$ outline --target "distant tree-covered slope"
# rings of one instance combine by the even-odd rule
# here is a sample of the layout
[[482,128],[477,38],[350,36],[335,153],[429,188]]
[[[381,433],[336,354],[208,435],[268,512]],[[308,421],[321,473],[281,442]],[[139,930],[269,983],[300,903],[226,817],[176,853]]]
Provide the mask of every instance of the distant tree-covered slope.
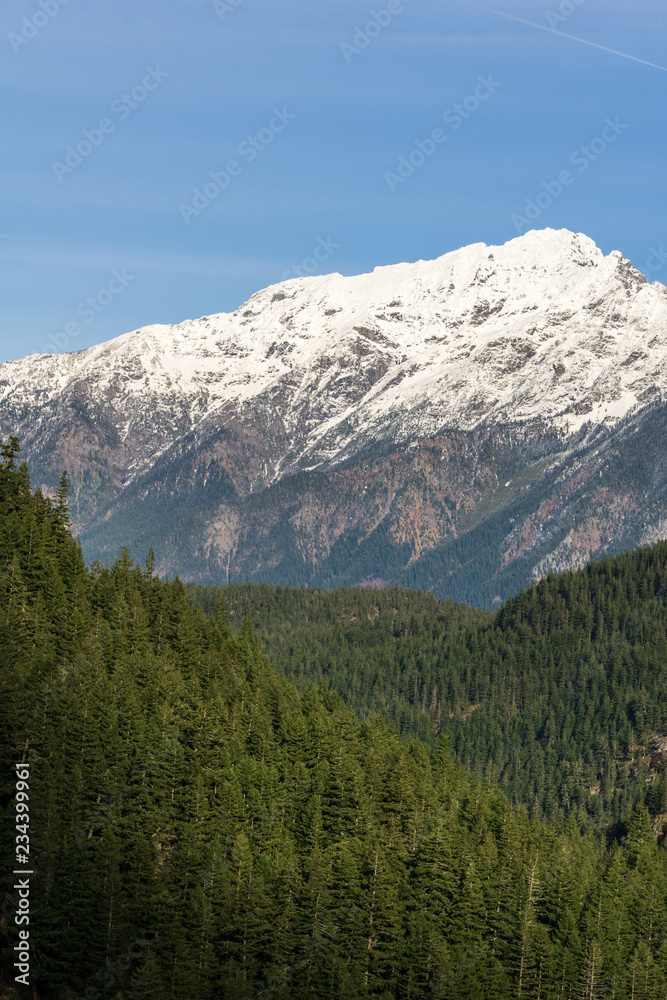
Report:
[[[667,993],[667,849],[657,843],[643,804],[627,817],[621,842],[604,842],[570,822],[562,833],[516,809],[488,782],[483,785],[449,757],[444,739],[430,753],[422,741],[399,740],[376,715],[360,723],[335,695],[312,685],[302,693],[275,672],[246,623],[234,636],[220,606],[208,617],[190,605],[181,581],[163,582],[124,553],[114,567],[86,570],[69,532],[65,481],[56,505],[33,493],[12,443],[0,448],[0,626],[2,838],[11,851],[15,835],[14,764],[29,765],[30,895],[30,986],[38,1000],[305,1000],[379,998],[386,1000],[495,1000],[615,997],[621,1000],[657,1000]],[[15,984],[16,898],[10,859],[3,872],[0,995],[8,1000],[27,996],[27,987]]]
[[[663,771],[667,746],[667,542],[595,563],[577,572],[548,577],[511,600],[495,616],[413,591],[303,590],[249,584],[216,589],[189,587],[191,598],[207,608],[220,592],[236,621],[249,615],[276,668],[300,685],[325,683],[362,716],[378,711],[404,735],[418,736],[431,745],[439,734],[447,735],[453,754],[480,777],[491,769],[513,801],[550,818],[574,813],[580,820],[606,826],[616,821]],[[648,793],[657,815],[666,810],[662,782],[652,783]]]

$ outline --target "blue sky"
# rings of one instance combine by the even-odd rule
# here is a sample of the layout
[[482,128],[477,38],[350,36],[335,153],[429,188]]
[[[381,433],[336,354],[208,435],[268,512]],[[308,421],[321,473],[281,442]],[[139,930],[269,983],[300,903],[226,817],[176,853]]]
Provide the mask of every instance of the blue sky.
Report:
[[2,114],[5,152],[0,163],[3,197],[0,214],[0,361],[39,351],[78,350],[149,323],[169,323],[236,308],[256,290],[282,279],[287,272],[357,274],[382,264],[433,257],[472,242],[501,243],[525,230],[527,200],[533,202],[531,227],[565,227],[591,235],[605,252],[618,248],[653,279],[667,283],[667,218],[665,207],[667,69],[667,10],[663,0],[523,0],[491,0],[480,7],[451,0],[284,0],[113,0],[5,0],[0,15]]

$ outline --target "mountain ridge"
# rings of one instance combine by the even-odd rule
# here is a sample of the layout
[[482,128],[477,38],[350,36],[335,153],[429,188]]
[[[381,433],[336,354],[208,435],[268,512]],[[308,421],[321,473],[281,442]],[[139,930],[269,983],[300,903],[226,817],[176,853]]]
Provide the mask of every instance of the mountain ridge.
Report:
[[[161,547],[160,572],[184,572],[179,546],[210,564],[201,580],[227,582],[231,573],[252,578],[294,560],[303,562],[302,583],[315,576],[341,537],[358,546],[381,529],[407,568],[426,551],[467,532],[466,517],[506,489],[521,466],[509,462],[506,440],[513,436],[553,467],[587,426],[611,435],[650,403],[661,407],[667,385],[667,287],[650,283],[617,250],[605,256],[588,237],[565,230],[535,230],[496,248],[477,243],[431,261],[384,266],[367,275],[295,278],[259,291],[234,312],[168,326],[149,326],[71,355],[38,355],[0,365],[0,431],[20,434],[34,479],[51,492],[64,465],[74,480],[73,515],[88,557],[112,557],[118,519],[150,524],[159,505],[165,522],[180,521]],[[393,464],[380,463],[385,496],[367,478],[366,455],[395,449]],[[270,536],[239,562],[243,531],[263,537],[270,521]],[[589,551],[604,551],[615,531],[603,529]],[[256,495],[274,498],[280,509],[267,517]],[[188,509],[196,511],[197,538],[187,531]],[[314,473],[324,471],[324,485],[313,501]],[[326,499],[326,477],[335,479],[339,496]],[[511,563],[533,545],[518,538]],[[643,530],[660,534],[665,511]],[[443,476],[432,461],[442,439]],[[432,528],[410,531],[415,515]],[[301,498],[288,500],[287,477]],[[488,463],[477,447],[494,452]]]

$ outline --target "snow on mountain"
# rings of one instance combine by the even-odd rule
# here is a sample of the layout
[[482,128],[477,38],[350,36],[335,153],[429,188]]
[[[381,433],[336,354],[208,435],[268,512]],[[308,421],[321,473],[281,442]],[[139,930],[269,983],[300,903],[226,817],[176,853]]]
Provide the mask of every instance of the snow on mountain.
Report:
[[541,417],[572,431],[588,420],[613,422],[667,388],[667,287],[647,281],[617,250],[606,257],[586,235],[548,229],[528,233],[499,247],[475,244],[436,259],[376,268],[373,273],[345,278],[339,274],[289,280],[260,291],[236,311],[167,326],[148,326],[84,351],[63,355],[35,355],[0,365],[0,410],[3,420],[52,415],[60,400],[76,396],[108,413],[120,441],[130,441],[140,430],[143,447],[134,453],[128,469],[144,468],[178,437],[215,414],[223,421],[260,408],[281,424],[281,441],[312,465],[348,453],[359,442],[389,434],[399,441],[443,428],[470,429],[483,422],[502,423]]

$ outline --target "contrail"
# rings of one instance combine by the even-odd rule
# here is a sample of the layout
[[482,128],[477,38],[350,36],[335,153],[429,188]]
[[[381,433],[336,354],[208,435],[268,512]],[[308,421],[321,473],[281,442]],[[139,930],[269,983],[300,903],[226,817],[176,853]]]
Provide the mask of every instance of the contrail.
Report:
[[548,27],[499,10],[486,7],[468,0],[459,0],[463,5],[476,8],[492,14],[506,18],[580,43],[630,60],[641,64],[667,72],[667,67],[652,63],[629,54],[602,45],[583,38]]

